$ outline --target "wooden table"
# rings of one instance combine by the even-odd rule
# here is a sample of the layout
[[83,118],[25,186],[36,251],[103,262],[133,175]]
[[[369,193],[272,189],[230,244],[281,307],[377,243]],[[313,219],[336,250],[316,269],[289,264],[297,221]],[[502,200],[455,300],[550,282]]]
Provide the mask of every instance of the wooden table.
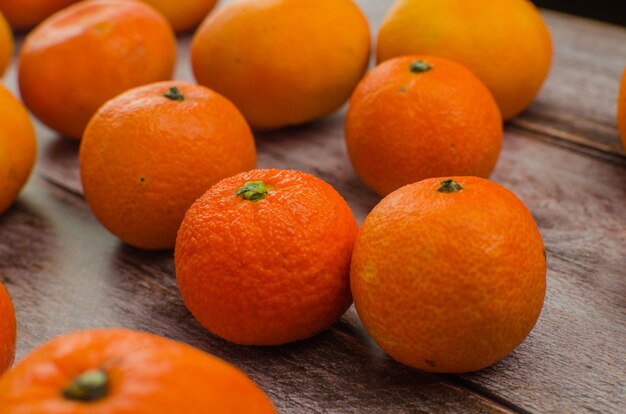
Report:
[[[556,52],[552,73],[538,99],[526,113],[507,124],[503,152],[492,178],[515,192],[532,211],[544,237],[548,253],[548,288],[546,304],[536,328],[514,353],[491,368],[469,375],[431,375],[406,368],[387,357],[367,335],[352,308],[333,328],[311,339],[283,347],[261,348],[235,346],[212,336],[200,327],[185,308],[177,290],[171,251],[151,253],[126,247],[99,225],[82,199],[76,159],[78,146],[37,125],[40,155],[37,171],[17,203],[0,218],[0,278],[12,295],[18,317],[18,359],[55,335],[90,327],[121,326],[153,332],[188,343],[227,360],[242,368],[267,391],[281,412],[395,413],[406,412],[626,412],[626,160],[617,135],[615,116],[619,78],[626,59],[626,29],[552,12],[544,12],[555,42]],[[359,221],[380,200],[360,183],[352,170],[343,146],[343,112],[310,125],[257,135],[260,166],[297,169],[312,173],[333,184],[351,204]],[[375,30],[390,1],[361,0]],[[191,79],[188,61],[189,37],[180,38],[180,66],[177,79]],[[15,66],[5,81],[16,92]]]

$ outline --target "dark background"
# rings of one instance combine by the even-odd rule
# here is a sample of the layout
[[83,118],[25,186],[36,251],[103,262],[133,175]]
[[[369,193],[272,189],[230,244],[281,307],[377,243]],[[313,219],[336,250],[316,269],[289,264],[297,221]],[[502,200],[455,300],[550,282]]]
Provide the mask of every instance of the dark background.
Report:
[[565,12],[595,19],[602,20],[616,24],[626,26],[626,0],[532,0],[537,6]]

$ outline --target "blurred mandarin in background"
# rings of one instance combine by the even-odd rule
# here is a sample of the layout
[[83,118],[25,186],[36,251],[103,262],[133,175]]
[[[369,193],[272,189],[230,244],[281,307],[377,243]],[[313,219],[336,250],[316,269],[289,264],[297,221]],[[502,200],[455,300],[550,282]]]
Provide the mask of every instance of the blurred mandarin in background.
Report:
[[42,23],[26,37],[21,51],[18,72],[20,89],[23,100],[36,117],[49,127],[69,138],[80,139],[87,123],[96,110],[109,99],[133,87],[171,78],[176,58],[176,42],[174,34],[169,24],[162,15],[144,3],[128,0],[91,0],[80,2],[57,13]]

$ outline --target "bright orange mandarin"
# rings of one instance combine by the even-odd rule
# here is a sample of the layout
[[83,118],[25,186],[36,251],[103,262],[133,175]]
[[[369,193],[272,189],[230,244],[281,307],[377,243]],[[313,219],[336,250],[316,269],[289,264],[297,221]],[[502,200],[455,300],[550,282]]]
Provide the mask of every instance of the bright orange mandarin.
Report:
[[511,119],[530,105],[546,78],[552,62],[552,45],[550,33],[540,14],[530,0],[397,0],[382,23],[378,37],[377,58],[379,62],[398,56],[417,54],[441,56],[458,62],[466,66],[481,79],[490,90],[498,103],[505,120]]
[[121,329],[103,329],[78,332],[58,337],[34,351],[0,379],[0,414],[172,414],[176,413],[193,414],[269,414],[276,413],[273,405],[260,388],[241,371],[217,358],[184,344],[153,335]]
[[16,342],[16,320],[12,302],[3,284],[0,282],[0,375],[10,368],[15,358]]
[[0,79],[11,62],[13,56],[14,44],[13,36],[10,28],[0,11]]
[[618,126],[619,132],[624,149],[626,150],[626,67],[623,73],[619,95],[618,102]]
[[501,115],[496,103],[486,87],[466,68],[447,59],[429,56],[405,56],[384,62],[368,74],[360,83],[352,96],[346,122],[346,142],[351,161],[360,178],[377,193],[383,196],[405,185],[425,179],[450,174],[488,177],[495,167],[501,148],[503,135]]
[[159,11],[166,17],[173,27],[175,31],[182,32],[190,30],[197,26],[208,14],[213,8],[217,2],[216,0],[141,0],[152,6]]
[[11,26],[16,29],[21,30],[29,29],[35,26],[56,12],[80,0],[0,0],[0,12],[4,14]]
[[0,82],[0,215],[4,212],[14,201],[30,176],[36,157],[36,141],[34,129],[28,113],[22,104]]
[[254,140],[246,121],[233,104],[222,96],[204,87],[177,81],[167,81],[135,88],[109,101],[96,113],[86,129],[80,152],[80,169],[85,198],[95,215],[104,226],[127,243],[144,249],[164,249],[173,247],[178,229],[186,211],[196,199],[215,183],[224,178],[256,167],[256,153]]
[[191,54],[194,74],[199,83],[214,89],[230,99],[238,106],[253,128],[268,129],[299,124],[314,120],[334,112],[344,104],[367,68],[370,55],[370,35],[367,20],[353,0],[243,0],[226,5],[210,15],[197,31],[193,41]]
[[538,319],[544,299],[546,284],[546,262],[542,238],[529,211],[513,193],[490,181],[475,177],[454,177],[450,180],[430,179],[403,187],[382,200],[365,220],[354,249],[351,273],[351,286],[356,308],[364,326],[378,344],[393,358],[405,364],[425,371],[447,373],[459,373],[480,370],[502,359],[523,341]]
[[180,229],[176,243],[175,257],[177,280],[185,304],[200,323],[212,333],[237,344],[256,345],[278,345],[310,337],[334,324],[352,303],[349,287],[349,266],[352,249],[358,228],[350,208],[337,192],[322,180],[302,172],[275,170],[254,170],[224,180],[215,185],[190,208]]
[[109,99],[133,87],[171,78],[174,66],[176,50],[174,33],[165,18],[146,4],[136,1],[90,0],[78,3],[56,14],[33,30],[26,39],[20,54],[19,73],[19,83],[22,96],[27,106],[42,122],[65,136],[80,139],[87,123],[96,110]]

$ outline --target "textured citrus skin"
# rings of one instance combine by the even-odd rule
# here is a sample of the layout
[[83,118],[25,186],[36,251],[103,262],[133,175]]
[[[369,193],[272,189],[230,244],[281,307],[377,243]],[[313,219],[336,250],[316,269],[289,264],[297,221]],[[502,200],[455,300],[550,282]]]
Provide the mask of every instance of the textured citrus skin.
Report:
[[378,344],[393,358],[407,365],[429,372],[460,373],[482,369],[503,358],[519,345],[532,329],[541,311],[546,287],[546,265],[542,238],[529,211],[513,193],[490,181],[475,177],[451,177],[464,188],[456,193],[438,193],[442,179],[429,179],[403,187],[388,196],[372,211],[363,224],[354,249],[351,273],[351,287],[358,314],[367,330]]
[[12,302],[5,288],[1,282],[0,285],[0,375],[10,368],[15,358],[16,340],[16,320]]
[[619,132],[623,147],[626,151],[626,67],[623,73],[619,95],[618,102],[618,126]]
[[[94,116],[86,130],[79,154],[81,177],[86,201],[102,224],[128,244],[145,249],[160,249],[173,248],[177,232],[186,211],[196,199],[220,179],[254,168],[256,164],[256,152],[253,136],[244,118],[230,101],[207,88],[178,81],[166,81],[133,89],[107,102]],[[181,102],[169,99],[164,96],[172,86],[178,87],[185,99]]]
[[20,53],[19,74],[20,91],[27,106],[42,122],[67,137],[80,139],[87,123],[96,110],[109,99],[133,87],[171,78],[174,66],[176,49],[174,33],[165,18],[152,8],[140,2],[127,0],[122,2],[114,0],[90,0],[75,4],[48,19],[29,34]]
[[[188,308],[201,324],[212,333],[237,344],[256,345],[278,345],[310,337],[334,324],[352,303],[349,287],[349,262],[358,227],[349,207],[337,192],[322,180],[301,172],[276,170],[254,170],[224,180],[215,185],[190,208],[180,229],[176,243],[175,256],[177,279],[182,296]],[[246,182],[263,181],[270,190],[265,199],[252,202],[234,194]]]
[[171,24],[175,31],[182,32],[190,30],[197,26],[208,14],[213,8],[218,0],[178,0],[174,1],[170,0],[141,0],[152,6],[163,14]]
[[[346,142],[351,161],[360,178],[377,193],[383,196],[405,185],[427,178],[442,176],[446,174],[488,177],[495,167],[502,145],[502,119],[497,105],[486,87],[466,68],[447,59],[429,56],[405,56],[386,61],[370,72],[358,85],[351,99],[346,121]],[[426,62],[432,69],[417,74],[411,70],[413,62]]]
[[35,26],[53,14],[80,0],[0,0],[0,12],[4,14],[10,25],[14,28],[20,30],[29,29]]
[[34,129],[28,113],[22,104],[0,82],[0,215],[4,212],[13,202],[23,187],[31,173],[36,159],[36,141]]
[[243,0],[225,6],[210,15],[202,24],[194,38],[191,51],[193,70],[198,82],[223,94],[235,103],[254,128],[269,129],[304,123],[330,114],[343,105],[366,70],[370,51],[370,35],[367,19],[352,0]]
[[13,53],[14,47],[14,42],[12,33],[10,28],[7,22],[4,18],[0,11],[0,79],[8,67],[11,61]]
[[[65,414],[168,414],[176,413],[197,414],[213,413],[218,414],[264,414],[275,413],[272,403],[258,386],[238,369],[217,358],[184,344],[153,335],[121,329],[100,329],[73,333],[56,338],[31,353],[12,370],[0,379],[0,414],[40,414],[44,413]],[[88,403],[68,400],[61,394],[76,377],[87,371],[103,369],[109,377],[109,392],[104,398]]]
[[494,95],[505,120],[511,119],[530,105],[546,78],[552,61],[552,44],[550,34],[541,16],[531,1],[525,0],[397,0],[383,22],[378,36],[377,57],[379,62],[401,55],[418,54],[436,55],[448,58],[467,66],[484,82]]

